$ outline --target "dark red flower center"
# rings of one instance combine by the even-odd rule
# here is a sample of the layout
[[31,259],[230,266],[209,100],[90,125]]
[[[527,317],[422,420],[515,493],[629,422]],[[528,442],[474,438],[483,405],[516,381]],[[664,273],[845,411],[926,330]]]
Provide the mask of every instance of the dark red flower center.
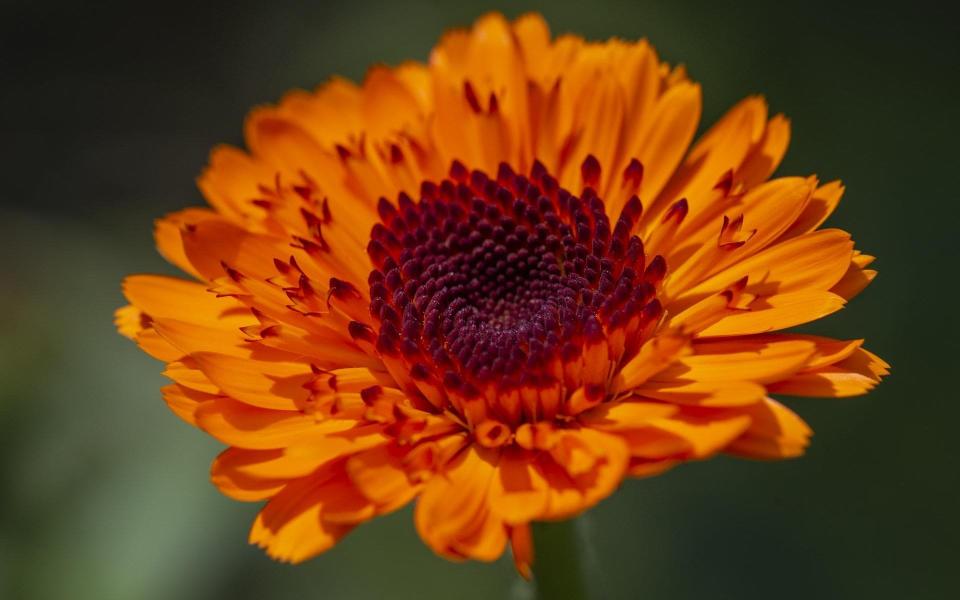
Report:
[[[372,316],[379,321],[378,350],[388,356],[402,356],[412,367],[413,377],[426,370],[441,375],[446,386],[481,385],[492,381],[512,387],[537,376],[549,376],[556,360],[580,355],[583,346],[593,340],[602,340],[611,329],[622,328],[645,311],[659,313],[655,287],[666,269],[660,256],[646,266],[642,241],[632,232],[642,207],[634,195],[612,229],[602,201],[589,185],[579,197],[562,188],[540,163],[535,163],[529,177],[516,174],[503,163],[495,179],[454,162],[448,180],[422,183],[418,201],[401,193],[395,205],[382,198],[378,207],[382,222],[373,227],[368,252],[376,267],[369,277]],[[594,165],[588,159],[583,168],[586,182]]]

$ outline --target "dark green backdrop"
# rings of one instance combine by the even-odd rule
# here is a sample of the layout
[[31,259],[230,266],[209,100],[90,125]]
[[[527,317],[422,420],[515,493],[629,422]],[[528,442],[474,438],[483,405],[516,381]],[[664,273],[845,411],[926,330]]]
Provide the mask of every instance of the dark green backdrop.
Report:
[[161,367],[113,332],[110,312],[122,302],[117,285],[124,274],[137,271],[172,272],[152,250],[151,220],[166,211],[202,202],[192,183],[214,143],[238,142],[246,110],[297,86],[311,87],[335,72],[359,79],[371,62],[423,58],[444,28],[466,24],[488,8],[542,10],[556,32],[573,31],[591,38],[647,36],[670,62],[683,62],[704,87],[707,123],[744,95],[760,92],[794,121],[794,143],[781,172],[844,179],[849,191],[832,223],[853,232],[860,248],[878,255],[879,277],[870,290],[815,330],[842,337],[868,337],[868,346],[893,363],[893,376],[868,398],[791,402],[818,432],[808,456],[792,462],[764,463],[723,459],[684,467],[660,478],[631,482],[580,521],[594,598],[957,598],[958,524],[956,317],[958,22],[945,10],[918,2],[850,7],[831,1],[511,3],[353,1],[337,7],[323,3],[203,4],[158,10],[147,4],[7,2],[0,8],[2,160],[0,254],[0,597],[72,599],[269,598],[530,598],[533,593],[504,559],[494,565],[449,563],[433,556],[416,538],[408,510],[365,526],[328,554],[299,567],[274,564],[244,541],[255,506],[228,501],[207,482],[207,469],[218,445],[174,418],[160,401]]

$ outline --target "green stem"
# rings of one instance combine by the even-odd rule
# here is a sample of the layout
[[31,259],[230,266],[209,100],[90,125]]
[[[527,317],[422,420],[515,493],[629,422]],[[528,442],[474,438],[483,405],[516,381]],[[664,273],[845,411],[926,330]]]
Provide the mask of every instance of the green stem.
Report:
[[539,600],[587,600],[587,596],[577,529],[575,518],[564,521],[540,523],[533,523],[534,554],[533,575]]

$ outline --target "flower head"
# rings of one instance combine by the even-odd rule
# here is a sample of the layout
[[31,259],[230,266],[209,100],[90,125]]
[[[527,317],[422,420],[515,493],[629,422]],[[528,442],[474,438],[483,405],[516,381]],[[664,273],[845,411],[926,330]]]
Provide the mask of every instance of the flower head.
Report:
[[472,27],[445,35],[427,63],[373,68],[360,86],[338,79],[253,112],[246,125],[247,150],[217,147],[199,183],[212,208],[183,210],[158,221],[155,238],[162,254],[194,279],[139,275],[123,283],[130,305],[118,311],[118,328],[167,365],[164,397],[175,413],[229,446],[213,463],[212,480],[228,497],[266,502],[249,536],[275,558],[297,562],[327,550],[359,523],[416,501],[415,526],[430,548],[449,558],[496,559],[510,541],[519,570],[527,574],[532,559],[529,523],[575,516],[612,493],[626,476],[646,476],[721,452],[759,458],[787,458],[803,453],[811,429],[769,394],[835,397],[865,393],[887,372],[885,363],[853,341],[777,332],[832,314],[868,284],[875,274],[844,231],[818,228],[836,207],[844,188],[809,177],[770,178],[788,146],[789,123],[755,96],[738,104],[691,147],[700,114],[700,88],[680,69],[665,65],[646,41],[589,43],[571,35],[552,39],[541,17],[487,15]]

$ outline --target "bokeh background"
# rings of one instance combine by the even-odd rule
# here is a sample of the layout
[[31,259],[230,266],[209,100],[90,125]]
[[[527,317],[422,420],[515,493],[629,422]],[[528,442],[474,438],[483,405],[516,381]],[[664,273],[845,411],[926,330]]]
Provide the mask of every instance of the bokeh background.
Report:
[[532,9],[544,12],[556,32],[578,32],[593,39],[649,37],[667,60],[684,63],[704,87],[706,124],[744,95],[761,92],[794,122],[793,145],[781,172],[843,179],[849,190],[831,224],[853,231],[860,247],[878,256],[878,281],[846,310],[814,328],[837,337],[867,337],[869,347],[894,364],[893,376],[868,398],[791,401],[818,433],[805,459],[771,464],[727,459],[686,466],[656,479],[633,481],[579,521],[593,598],[956,598],[960,547],[957,365],[958,121],[960,35],[947,3],[847,4],[809,0],[726,2],[477,2],[356,0],[346,3],[92,3],[9,0],[0,5],[2,164],[0,243],[0,598],[58,599],[531,598],[534,590],[519,579],[506,559],[494,564],[451,564],[432,555],[417,539],[407,510],[363,527],[326,555],[297,567],[273,563],[244,540],[256,507],[222,498],[207,481],[207,468],[219,445],[170,415],[159,396],[161,366],[114,333],[111,319],[124,273],[173,272],[151,248],[152,218],[202,200],[193,183],[213,144],[239,141],[245,111],[294,87],[312,87],[336,72],[359,80],[370,63],[425,58],[438,35],[495,7],[513,16]]

